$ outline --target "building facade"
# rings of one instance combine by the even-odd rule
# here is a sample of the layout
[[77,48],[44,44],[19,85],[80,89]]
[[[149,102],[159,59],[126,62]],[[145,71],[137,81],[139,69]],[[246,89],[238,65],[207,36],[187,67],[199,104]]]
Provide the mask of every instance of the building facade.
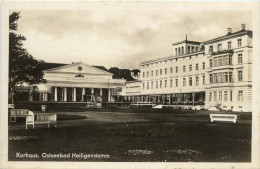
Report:
[[49,102],[47,101],[56,102],[97,102],[111,102],[115,101],[114,91],[120,88],[125,85],[125,79],[113,79],[112,76],[113,74],[99,68],[100,67],[91,66],[81,62],[65,65],[57,65],[52,66],[53,68],[43,70],[44,74],[44,79],[46,79],[47,83],[37,85],[29,86],[16,86],[16,100],[23,101],[36,101]]
[[131,83],[126,84],[125,91],[122,92],[122,96],[138,102],[149,102],[157,104],[180,105],[205,105],[206,109],[214,105],[226,110],[241,111],[251,111],[252,95],[252,31],[246,30],[245,26],[243,23],[241,30],[233,33],[229,27],[227,34],[223,36],[203,42],[198,42],[186,40],[172,44],[174,49],[174,55],[169,57],[153,60],[146,61],[140,63],[140,81],[134,82],[135,86],[141,86],[130,89]]

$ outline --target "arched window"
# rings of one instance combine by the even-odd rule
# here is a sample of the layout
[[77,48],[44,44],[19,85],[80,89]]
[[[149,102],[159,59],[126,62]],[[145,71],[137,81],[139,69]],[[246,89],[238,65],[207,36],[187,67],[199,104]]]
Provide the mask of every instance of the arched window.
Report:
[[182,47],[182,54],[184,54],[184,47]]
[[180,46],[178,49],[178,55],[182,54],[180,52]]

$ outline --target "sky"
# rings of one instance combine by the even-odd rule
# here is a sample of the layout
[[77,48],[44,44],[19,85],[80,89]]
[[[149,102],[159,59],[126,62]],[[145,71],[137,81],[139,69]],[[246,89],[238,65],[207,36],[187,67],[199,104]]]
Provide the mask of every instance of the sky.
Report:
[[175,53],[171,44],[185,39],[186,33],[189,40],[198,41],[202,42],[208,40],[227,34],[227,28],[232,28],[233,32],[241,30],[241,23],[246,24],[246,29],[252,30],[252,23],[251,12],[247,11],[205,11],[143,10],[86,10],[78,11],[66,10],[68,11],[57,10],[53,11],[49,10],[21,10],[21,17],[18,22],[18,32],[27,38],[23,45],[34,58],[42,60],[46,62],[61,63],[83,62],[90,65],[95,65],[104,66],[108,69],[111,67],[115,67],[133,69],[138,69],[141,61],[171,56]]

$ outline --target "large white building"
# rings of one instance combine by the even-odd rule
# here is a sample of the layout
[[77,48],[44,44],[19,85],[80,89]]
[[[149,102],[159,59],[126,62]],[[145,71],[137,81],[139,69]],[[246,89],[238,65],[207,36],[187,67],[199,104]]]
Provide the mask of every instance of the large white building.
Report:
[[205,105],[206,109],[212,106],[218,106],[223,109],[237,111],[251,111],[252,95],[252,31],[246,30],[245,26],[243,23],[240,31],[232,33],[232,28],[228,28],[228,33],[223,36],[203,42],[198,42],[186,40],[172,44],[174,49],[174,55],[169,57],[141,62],[140,67],[141,72],[139,81],[129,82],[121,93],[123,100],[135,102],[150,102],[158,104],[179,105]]

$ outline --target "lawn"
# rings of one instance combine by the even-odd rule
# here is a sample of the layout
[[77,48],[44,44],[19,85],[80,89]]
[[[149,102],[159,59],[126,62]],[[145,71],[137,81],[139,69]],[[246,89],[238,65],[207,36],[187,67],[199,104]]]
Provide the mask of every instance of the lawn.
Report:
[[[9,130],[9,161],[31,160],[42,161],[99,161],[150,162],[189,162],[251,162],[251,124],[215,123],[211,123],[208,121],[191,121],[175,119],[174,116],[162,116],[156,120],[154,117],[157,115],[153,115],[153,119],[147,117],[148,121],[140,122],[108,123],[90,123],[80,127],[76,126],[55,128],[43,128],[24,130]],[[83,153],[84,154],[100,154],[109,155],[109,158],[70,158],[42,158],[42,153],[53,154]],[[40,158],[16,158],[17,152],[22,153],[38,154]],[[149,116],[147,114],[142,117]]]

